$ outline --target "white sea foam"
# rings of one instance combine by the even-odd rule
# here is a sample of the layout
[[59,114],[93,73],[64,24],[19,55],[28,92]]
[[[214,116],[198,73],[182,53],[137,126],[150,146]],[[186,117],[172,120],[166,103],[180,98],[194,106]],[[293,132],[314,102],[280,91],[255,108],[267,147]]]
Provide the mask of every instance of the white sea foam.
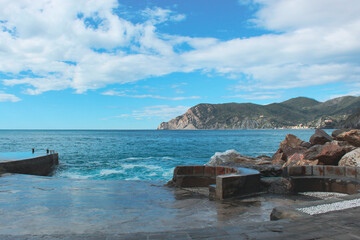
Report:
[[237,158],[241,157],[242,155],[235,150],[233,149],[231,149],[224,152],[217,152],[212,156],[210,160],[206,165],[218,165],[223,164],[223,163],[232,161]]
[[123,159],[126,160],[141,160],[152,159],[155,157],[144,157],[146,158],[142,157],[130,157],[128,158]]
[[132,169],[136,167],[145,168],[152,170],[161,169],[161,168],[162,167],[153,165],[139,164],[122,164],[121,167],[125,169]]
[[141,179],[137,176],[128,178],[124,179],[127,180],[131,181],[132,179],[132,181],[136,180],[140,180]]
[[108,169],[104,169],[102,170],[101,170],[99,174],[101,175],[99,176],[107,176],[113,174],[123,173],[125,172],[124,170]]
[[88,179],[94,176],[92,175],[84,175],[79,173],[67,172],[63,172],[58,175],[61,177],[63,177],[73,179]]
[[167,179],[170,179],[173,175],[174,168],[172,168],[168,170],[163,172],[162,176]]

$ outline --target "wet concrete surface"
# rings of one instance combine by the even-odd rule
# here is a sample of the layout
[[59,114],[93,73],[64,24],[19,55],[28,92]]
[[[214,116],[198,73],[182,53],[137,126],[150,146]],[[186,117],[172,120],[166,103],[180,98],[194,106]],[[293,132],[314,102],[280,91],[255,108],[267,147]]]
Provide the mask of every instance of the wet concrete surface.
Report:
[[46,152],[38,152],[34,153],[28,152],[1,152],[0,155],[0,162],[11,161],[18,160],[29,159],[47,155]]
[[202,191],[198,191],[165,187],[160,183],[128,181],[75,180],[16,174],[5,174],[0,179],[0,232],[1,236],[53,235],[65,236],[63,234],[82,236],[88,234],[95,236],[99,235],[126,234],[144,232],[157,232],[182,231],[187,229],[221,227],[246,224],[250,222],[258,222],[269,221],[270,212],[274,207],[300,203],[305,201],[314,200],[316,198],[305,196],[298,196],[287,198],[275,195],[265,195],[244,199],[234,199],[223,201],[209,201]]

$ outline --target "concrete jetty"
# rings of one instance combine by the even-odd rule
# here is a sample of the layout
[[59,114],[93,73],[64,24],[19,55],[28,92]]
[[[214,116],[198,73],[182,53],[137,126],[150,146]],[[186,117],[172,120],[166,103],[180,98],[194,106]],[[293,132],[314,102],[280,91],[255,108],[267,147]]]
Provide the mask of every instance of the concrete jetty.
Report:
[[55,166],[59,164],[58,155],[59,154],[52,150],[47,152],[41,153],[42,152],[37,153],[33,152],[8,152],[0,153],[0,173],[12,173],[29,174],[34,175],[47,176],[52,173]]

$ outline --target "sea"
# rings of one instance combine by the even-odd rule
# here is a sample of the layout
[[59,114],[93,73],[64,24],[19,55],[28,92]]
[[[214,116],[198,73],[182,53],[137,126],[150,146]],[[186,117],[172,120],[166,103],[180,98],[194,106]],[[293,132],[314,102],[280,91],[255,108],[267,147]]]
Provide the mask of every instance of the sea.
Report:
[[[167,181],[171,179],[175,167],[179,165],[205,165],[215,153],[233,149],[241,154],[254,157],[260,155],[272,156],[277,150],[280,143],[288,133],[293,134],[305,141],[309,140],[310,136],[314,133],[313,129],[270,129],[268,130],[150,130],[0,130],[0,152],[30,152],[34,147],[36,152],[43,152],[47,149],[54,150],[58,153],[60,163],[54,173],[54,177],[76,179],[144,181]],[[325,130],[330,134],[333,130]]]

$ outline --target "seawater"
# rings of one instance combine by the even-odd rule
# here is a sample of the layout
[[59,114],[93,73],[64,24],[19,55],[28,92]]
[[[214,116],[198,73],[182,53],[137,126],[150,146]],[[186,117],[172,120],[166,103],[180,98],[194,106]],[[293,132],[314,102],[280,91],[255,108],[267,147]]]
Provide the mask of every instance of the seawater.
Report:
[[[234,149],[244,155],[250,156],[267,155],[271,156],[278,148],[279,144],[288,133],[294,134],[303,140],[308,141],[314,130],[310,129],[292,130],[190,130],[184,131],[130,130],[0,130],[0,152],[21,152],[30,151],[34,148],[38,151],[44,151],[48,149],[56,150],[59,154],[60,164],[53,176],[65,178],[80,179],[127,180],[158,181],[167,181],[171,179],[173,170],[177,165],[206,164],[215,152],[223,152],[230,149]],[[331,133],[331,129],[326,132]]]

